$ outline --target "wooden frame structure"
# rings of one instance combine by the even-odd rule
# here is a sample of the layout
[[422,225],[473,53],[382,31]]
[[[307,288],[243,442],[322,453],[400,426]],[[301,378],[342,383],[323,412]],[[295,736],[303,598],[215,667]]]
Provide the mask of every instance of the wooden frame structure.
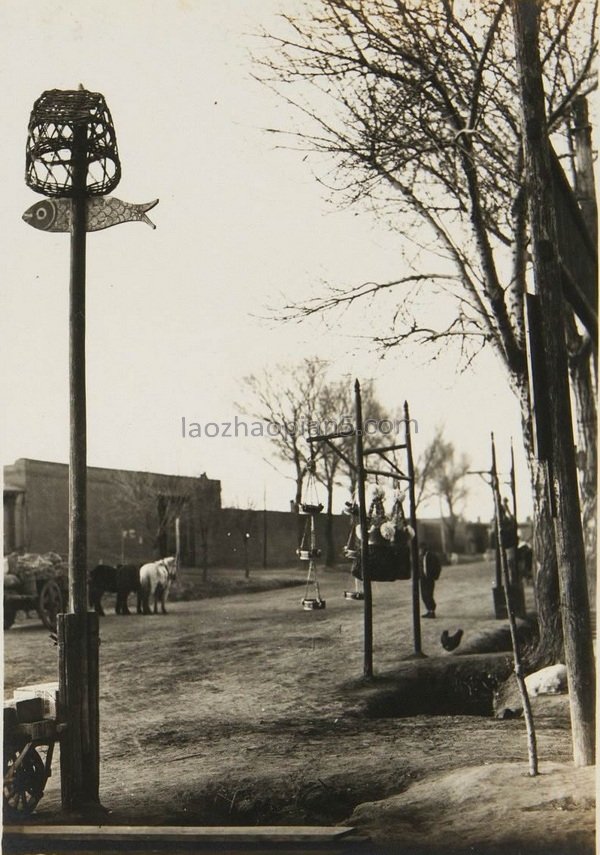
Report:
[[[413,459],[408,402],[404,403],[405,443],[365,449],[363,438],[364,433],[360,384],[357,378],[355,382],[355,427],[335,433],[307,436],[309,444],[325,444],[331,449],[356,473],[359,522],[361,537],[361,559],[364,593],[363,605],[364,623],[364,642],[363,673],[366,678],[373,677],[373,626],[372,579],[368,551],[368,530],[365,488],[366,476],[373,475],[407,483],[409,495],[410,523],[415,533],[411,543],[411,563],[414,657],[419,658],[424,656],[421,643],[419,566],[419,553],[417,527]],[[355,437],[356,463],[335,445],[334,440]],[[407,473],[403,472],[388,455],[395,450],[405,450],[407,457]],[[390,469],[381,469],[365,465],[366,458],[375,454],[388,465]]]

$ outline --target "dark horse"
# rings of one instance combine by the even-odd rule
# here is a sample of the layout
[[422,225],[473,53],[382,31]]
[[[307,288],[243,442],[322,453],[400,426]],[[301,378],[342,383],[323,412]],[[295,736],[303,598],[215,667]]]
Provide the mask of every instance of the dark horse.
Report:
[[137,612],[141,614],[139,567],[131,564],[112,566],[99,563],[92,571],[90,575],[90,584],[89,588],[90,602],[98,615],[104,615],[101,601],[104,592],[117,593],[115,613],[122,615],[130,614],[127,603],[128,595],[133,592],[137,594]]

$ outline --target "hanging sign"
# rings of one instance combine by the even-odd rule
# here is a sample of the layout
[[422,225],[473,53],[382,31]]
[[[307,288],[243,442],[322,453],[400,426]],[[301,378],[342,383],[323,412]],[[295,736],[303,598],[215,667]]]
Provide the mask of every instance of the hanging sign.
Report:
[[[139,204],[124,202],[114,197],[105,196],[87,198],[87,217],[86,232],[101,230],[122,223],[136,221],[144,222],[155,229],[155,225],[149,218],[146,213],[158,204],[158,199],[147,203]],[[41,230],[53,232],[69,232],[71,227],[71,216],[72,204],[69,198],[44,199],[36,203],[26,210],[22,218],[31,226]]]

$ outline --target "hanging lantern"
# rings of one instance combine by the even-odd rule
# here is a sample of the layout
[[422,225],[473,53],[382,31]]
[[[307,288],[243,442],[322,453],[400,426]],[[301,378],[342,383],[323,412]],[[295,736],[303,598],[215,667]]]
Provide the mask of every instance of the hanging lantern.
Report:
[[87,169],[85,191],[86,196],[102,196],[112,191],[120,181],[121,169],[112,119],[103,95],[80,88],[79,90],[50,90],[43,93],[34,104],[29,122],[26,150],[26,183],[33,190],[48,196],[69,197],[82,188],[73,187],[73,172],[81,137],[85,133],[84,153]]

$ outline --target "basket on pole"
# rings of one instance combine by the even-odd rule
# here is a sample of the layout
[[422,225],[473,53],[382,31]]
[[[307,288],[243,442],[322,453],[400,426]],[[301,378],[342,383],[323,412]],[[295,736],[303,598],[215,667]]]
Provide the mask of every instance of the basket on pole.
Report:
[[[71,197],[82,189],[87,196],[106,195],[116,187],[121,177],[121,167],[117,147],[116,136],[110,112],[102,95],[84,90],[55,90],[44,91],[34,104],[28,127],[28,136],[26,150],[26,183],[33,190],[48,196]],[[85,130],[85,183],[83,188],[79,188],[76,174],[78,154],[75,150],[77,131]]]
[[77,90],[47,90],[35,101],[28,125],[25,180],[30,188],[48,198],[30,207],[22,216],[28,224],[40,230],[70,232],[69,382],[70,410],[69,516],[69,613],[58,615],[59,681],[59,716],[67,723],[61,741],[61,792],[63,809],[71,811],[86,811],[99,808],[99,644],[97,614],[88,611],[87,570],[87,452],[85,345],[85,315],[86,233],[128,221],[141,221],[153,225],[145,214],[159,200],[136,206],[106,195],[120,183],[121,169],[114,127],[104,97],[81,87]]

